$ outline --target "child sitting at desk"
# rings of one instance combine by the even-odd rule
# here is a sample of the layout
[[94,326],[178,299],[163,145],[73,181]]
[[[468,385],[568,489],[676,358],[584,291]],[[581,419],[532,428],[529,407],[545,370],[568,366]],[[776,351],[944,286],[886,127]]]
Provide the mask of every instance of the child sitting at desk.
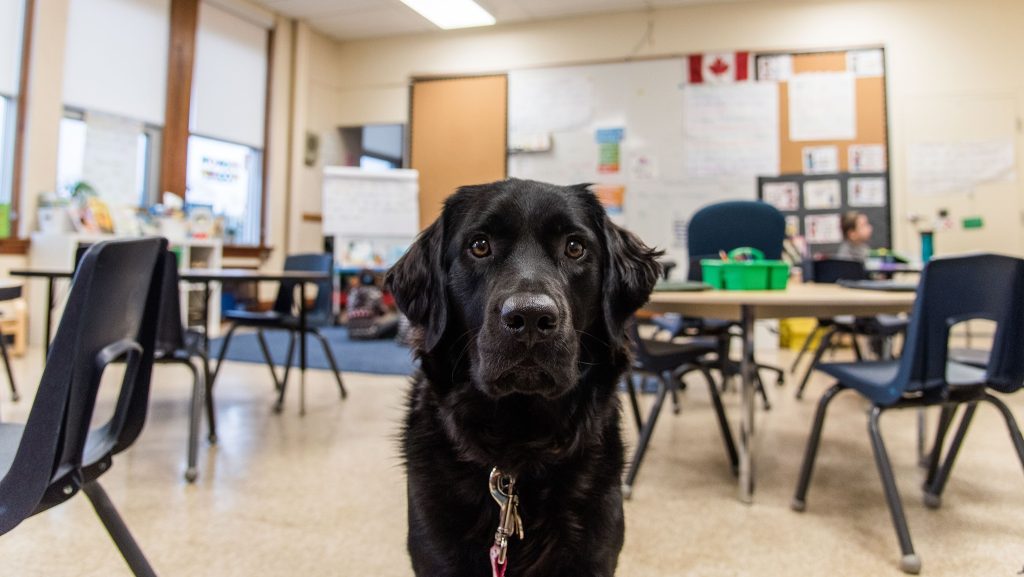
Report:
[[857,211],[849,211],[842,216],[841,229],[844,239],[840,245],[836,255],[837,258],[855,260],[863,262],[868,259],[870,251],[869,242],[873,232],[872,226],[864,213]]
[[389,311],[383,302],[383,293],[376,285],[376,277],[372,271],[365,270],[360,273],[358,284],[349,291],[347,301],[348,333],[351,340],[361,340],[391,338],[397,334],[398,322],[397,316]]

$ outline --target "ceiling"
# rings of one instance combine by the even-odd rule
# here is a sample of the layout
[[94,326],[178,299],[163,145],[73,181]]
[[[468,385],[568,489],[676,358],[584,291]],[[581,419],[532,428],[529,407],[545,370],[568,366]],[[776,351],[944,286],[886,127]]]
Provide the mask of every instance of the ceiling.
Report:
[[[436,31],[438,28],[398,0],[254,0],[276,13],[305,21],[320,32],[339,40],[389,36]],[[498,24],[552,19],[593,13],[634,11],[652,7],[721,3],[736,0],[475,0],[495,17]]]

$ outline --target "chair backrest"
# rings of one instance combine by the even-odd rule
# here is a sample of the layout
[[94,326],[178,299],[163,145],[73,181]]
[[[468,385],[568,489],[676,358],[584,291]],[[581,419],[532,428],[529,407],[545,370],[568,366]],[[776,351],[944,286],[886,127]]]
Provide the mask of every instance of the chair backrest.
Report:
[[963,321],[978,319],[992,320],[997,324],[987,376],[988,384],[999,391],[1009,392],[1019,389],[1024,381],[1024,260],[1001,255],[982,254],[931,260],[924,268],[917,294],[898,375],[890,388],[895,400],[904,391],[941,389],[947,386],[946,375],[950,328]]
[[[96,244],[85,254],[75,275],[65,309],[53,341],[37,393],[11,466],[0,482],[0,534],[5,533],[29,516],[66,500],[79,489],[86,476],[83,467],[88,439],[90,462],[114,452],[131,441],[141,428],[133,412],[142,404],[142,420],[148,395],[162,265],[159,261],[166,249],[166,240],[158,238],[109,241]],[[107,423],[90,432],[89,428],[103,370],[110,361],[126,356],[128,361],[114,414]]]
[[727,252],[740,247],[751,247],[760,250],[766,259],[781,259],[785,237],[785,218],[775,207],[760,201],[737,200],[717,203],[703,207],[691,217],[687,230],[687,248],[691,259],[688,277],[692,280],[701,280],[699,260],[705,258],[718,258],[720,250]]
[[[328,324],[333,314],[333,279],[329,278],[315,283],[318,289],[314,305],[307,315],[307,321],[310,326]],[[284,271],[300,271],[333,272],[333,255],[325,253],[310,253],[287,256],[284,265]],[[273,310],[279,313],[288,315],[292,313],[293,306],[295,302],[295,289],[298,283],[294,281],[285,281],[280,283]]]
[[811,264],[812,274],[811,280],[816,283],[823,284],[834,284],[840,280],[863,280],[867,279],[867,273],[863,262],[849,259],[827,258],[829,259],[815,260]]
[[160,294],[160,307],[158,316],[155,349],[155,353],[158,357],[171,354],[175,351],[184,349],[186,345],[185,340],[185,330],[182,323],[177,255],[169,250],[163,260],[163,273]]

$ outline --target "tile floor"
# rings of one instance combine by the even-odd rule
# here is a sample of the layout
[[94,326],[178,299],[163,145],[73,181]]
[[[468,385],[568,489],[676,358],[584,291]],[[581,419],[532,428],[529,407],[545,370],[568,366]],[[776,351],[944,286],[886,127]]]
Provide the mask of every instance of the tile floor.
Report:
[[[194,486],[183,481],[189,375],[179,367],[157,367],[149,423],[138,443],[116,461],[103,483],[159,574],[169,576],[409,576],[411,572],[405,549],[405,485],[396,440],[407,379],[345,373],[351,396],[341,403],[328,373],[312,370],[307,378],[309,413],[300,419],[294,386],[283,415],[271,413],[272,387],[263,365],[231,363],[218,381],[220,443],[202,450],[200,478]],[[617,575],[628,577],[682,576],[897,575],[898,548],[866,435],[865,405],[851,393],[833,404],[805,514],[791,512],[789,504],[815,404],[827,383],[816,379],[803,402],[793,400],[793,385],[769,391],[776,405],[770,413],[758,412],[758,490],[754,506],[738,503],[705,387],[696,381],[683,396],[681,415],[663,414],[632,498],[626,505],[627,533]],[[916,545],[926,576],[1014,576],[1024,567],[1024,477],[1003,424],[993,409],[981,408],[939,511],[925,509],[920,498],[921,470],[915,465],[915,412],[887,413],[882,423]],[[0,539],[0,574],[7,576],[117,576],[130,574],[83,495],[31,519]],[[26,400],[12,404],[3,381],[0,410],[3,420],[25,419],[40,370],[40,352],[33,348],[15,369]],[[1009,399],[1019,419],[1024,423],[1024,394]],[[733,417],[739,414],[736,393],[724,397]],[[627,440],[635,441],[631,420],[625,420]],[[100,403],[109,410],[109,394]]]

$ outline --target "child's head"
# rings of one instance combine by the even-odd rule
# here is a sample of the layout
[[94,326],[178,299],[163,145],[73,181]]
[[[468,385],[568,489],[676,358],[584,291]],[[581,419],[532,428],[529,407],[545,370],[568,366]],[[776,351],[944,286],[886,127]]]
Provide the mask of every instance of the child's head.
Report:
[[873,228],[868,219],[867,215],[858,211],[849,211],[844,214],[841,221],[841,227],[843,236],[846,241],[856,244],[865,244],[869,242],[873,232]]

